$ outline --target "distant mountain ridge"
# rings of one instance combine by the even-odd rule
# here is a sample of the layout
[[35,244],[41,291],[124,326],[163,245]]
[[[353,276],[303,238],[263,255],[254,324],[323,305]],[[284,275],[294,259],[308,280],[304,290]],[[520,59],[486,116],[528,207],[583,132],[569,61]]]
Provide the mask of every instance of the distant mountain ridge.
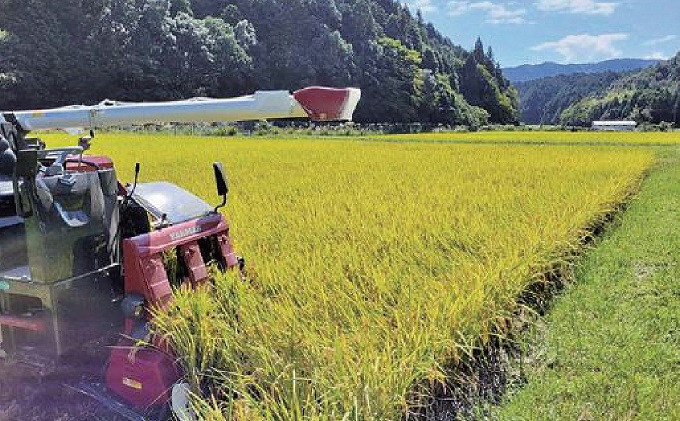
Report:
[[513,84],[518,91],[521,115],[521,121],[527,124],[558,124],[563,111],[584,98],[592,95],[605,92],[610,85],[627,73],[605,72],[602,73],[581,73],[548,77],[536,80],[517,82]]
[[503,73],[506,78],[512,82],[523,82],[561,75],[567,75],[579,73],[599,73],[611,71],[614,72],[625,72],[642,69],[659,63],[661,60],[641,59],[613,59],[596,63],[580,64],[567,64],[565,65],[552,62],[547,62],[536,65],[524,65],[513,67],[503,68]]
[[584,73],[561,75],[523,82],[517,82],[513,84],[518,91],[520,100],[521,121],[527,124],[555,124],[588,126],[593,120],[608,120],[631,119],[641,123],[646,122],[656,124],[663,122],[676,124],[680,128],[680,52],[674,58],[636,71],[618,72]]

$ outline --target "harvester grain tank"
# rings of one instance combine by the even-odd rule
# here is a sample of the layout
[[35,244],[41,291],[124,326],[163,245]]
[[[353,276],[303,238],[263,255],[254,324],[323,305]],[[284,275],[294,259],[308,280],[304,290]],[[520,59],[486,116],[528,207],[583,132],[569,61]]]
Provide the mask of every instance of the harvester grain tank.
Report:
[[[210,283],[207,262],[216,262],[220,270],[243,270],[243,261],[234,252],[227,220],[216,210],[225,203],[229,188],[221,164],[214,164],[218,195],[222,197],[221,205],[212,206],[185,190],[166,182],[138,183],[139,163],[136,167],[134,184],[124,185],[117,179],[114,164],[108,157],[84,154],[89,138],[82,138],[79,146],[48,149],[40,139],[27,137],[31,130],[78,130],[152,123],[216,122],[292,118],[310,118],[314,120],[350,120],[360,97],[360,90],[313,87],[290,93],[286,91],[262,91],[249,96],[227,99],[198,98],[180,101],[140,103],[105,101],[97,105],[0,113],[0,355],[47,373],[65,356],[81,353],[82,344],[114,332],[115,346],[100,350],[109,353],[103,380],[73,386],[130,419],[142,419],[142,413],[172,406],[182,414],[186,398],[186,386],[172,349],[158,338],[148,337],[153,310],[162,308],[171,301],[175,281],[194,289]],[[167,273],[164,256],[174,252],[182,273],[178,281]],[[142,338],[151,346],[140,346]]]

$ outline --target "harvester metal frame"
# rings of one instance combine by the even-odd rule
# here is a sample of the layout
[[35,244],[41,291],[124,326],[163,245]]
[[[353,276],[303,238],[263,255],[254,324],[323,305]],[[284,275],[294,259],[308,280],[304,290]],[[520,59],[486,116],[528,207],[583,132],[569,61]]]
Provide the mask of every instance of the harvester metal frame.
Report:
[[[81,146],[47,150],[42,140],[27,138],[28,131],[40,129],[91,129],[99,127],[156,122],[203,122],[308,117],[317,120],[350,120],[361,94],[357,89],[306,88],[291,95],[287,91],[259,92],[251,96],[220,100],[207,99],[135,104],[106,101],[94,107],[75,106],[48,110],[0,113],[0,206],[0,280],[0,356],[8,353],[10,358],[38,368],[40,373],[50,372],[59,358],[77,349],[92,336],[113,334],[104,382],[70,385],[129,419],[139,421],[149,408],[167,408],[173,392],[181,391],[182,372],[167,342],[148,334],[154,310],[165,308],[172,300],[173,284],[164,265],[163,254],[172,249],[183,271],[179,281],[191,288],[210,287],[207,261],[214,261],[221,270],[238,269],[243,277],[244,261],[234,253],[227,220],[217,210],[226,203],[228,184],[220,163],[213,164],[220,204],[214,208],[183,189],[168,183],[137,184],[140,164],[136,165],[134,185],[125,187],[117,179],[113,162],[106,156],[82,155],[91,138],[81,138]],[[140,345],[144,339],[150,346]]]

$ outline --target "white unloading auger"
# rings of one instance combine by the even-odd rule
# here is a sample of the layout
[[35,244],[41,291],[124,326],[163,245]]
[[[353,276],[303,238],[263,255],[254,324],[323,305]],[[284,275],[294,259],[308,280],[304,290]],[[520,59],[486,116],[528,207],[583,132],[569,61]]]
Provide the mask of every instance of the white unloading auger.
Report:
[[[75,129],[89,129],[139,124],[158,123],[227,122],[254,120],[298,118],[309,118],[316,121],[350,121],[361,95],[361,90],[354,88],[340,88],[310,87],[295,91],[292,95],[287,91],[258,91],[252,95],[226,99],[198,98],[176,101],[132,103],[111,101],[107,100],[93,106],[73,106],[41,110],[23,111],[4,113],[5,120],[14,124],[19,131],[28,132],[36,130]],[[0,124],[4,116],[0,115]]]
[[361,91],[356,88],[310,87],[298,90],[291,94],[287,91],[258,91],[252,95],[225,99],[205,98],[198,98],[176,101],[132,103],[106,100],[97,105],[91,106],[79,105],[40,110],[0,112],[0,178],[11,175],[16,161],[16,152],[29,146],[24,140],[29,132],[37,130],[64,130],[68,132],[78,132],[84,129],[88,129],[156,123],[232,122],[254,120],[267,120],[297,118],[308,118],[315,121],[350,121],[361,96]]

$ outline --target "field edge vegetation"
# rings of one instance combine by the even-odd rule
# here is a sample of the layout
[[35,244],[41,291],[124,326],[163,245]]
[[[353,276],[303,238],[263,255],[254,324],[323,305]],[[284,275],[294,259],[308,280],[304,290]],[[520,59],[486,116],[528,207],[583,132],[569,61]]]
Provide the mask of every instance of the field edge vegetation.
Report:
[[608,231],[595,248],[578,261],[573,277],[575,281],[558,298],[544,320],[540,319],[524,337],[522,358],[514,363],[514,369],[522,373],[524,378],[504,399],[500,407],[486,407],[488,417],[502,421],[537,420],[651,419],[660,420],[680,420],[679,364],[680,360],[680,299],[680,270],[677,265],[680,243],[674,236],[680,229],[680,213],[677,209],[677,199],[680,189],[675,181],[680,175],[680,149],[659,148],[657,162],[627,212],[620,217],[615,230]]

